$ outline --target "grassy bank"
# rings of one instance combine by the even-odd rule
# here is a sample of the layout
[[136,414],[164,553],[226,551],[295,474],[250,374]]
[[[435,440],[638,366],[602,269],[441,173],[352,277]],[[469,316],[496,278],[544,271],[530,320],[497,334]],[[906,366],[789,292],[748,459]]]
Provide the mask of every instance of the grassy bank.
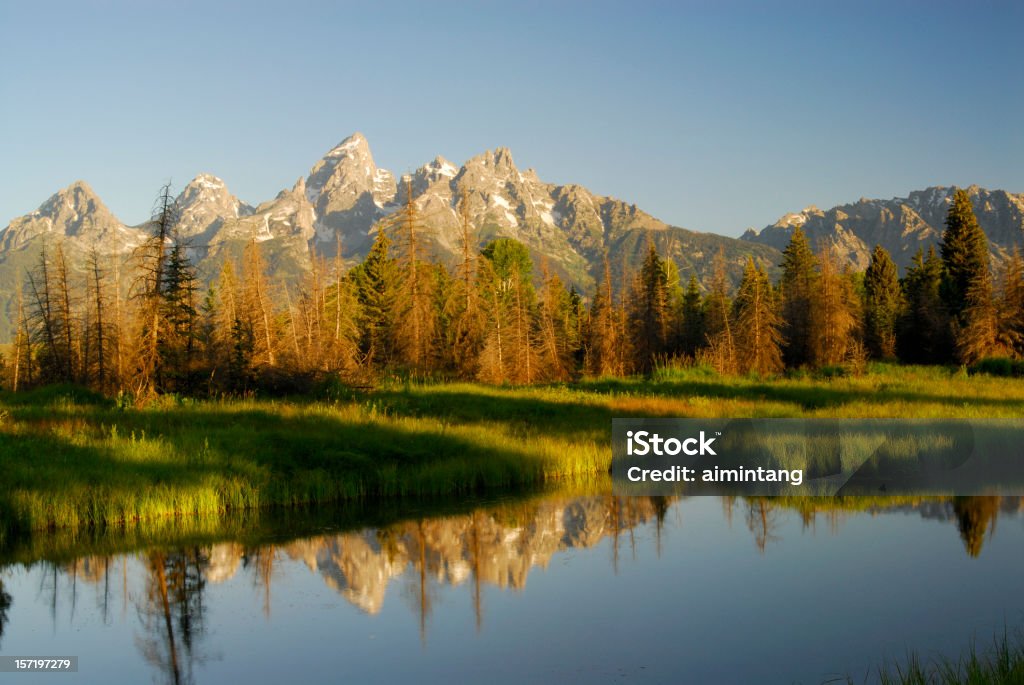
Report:
[[[980,649],[973,643],[966,653],[955,659],[936,657],[932,659],[923,659],[915,653],[910,655],[905,665],[893,665],[879,670],[878,681],[883,685],[1019,685],[1024,682],[1024,634],[1019,633],[1012,637],[1006,634],[995,638],[992,644],[986,648]],[[856,682],[849,678],[846,683],[852,685]]]
[[779,379],[725,378],[701,370],[663,371],[651,379],[596,379],[569,386],[502,388],[468,384],[386,386],[374,391],[313,401],[245,400],[196,401],[167,398],[143,408],[120,408],[112,401],[69,388],[50,388],[0,400],[0,531],[108,526],[129,527],[166,516],[215,514],[274,505],[289,506],[378,497],[458,495],[501,488],[604,482],[609,463],[611,418],[631,416],[696,417],[799,416],[848,417],[1024,417],[1024,380],[973,376],[938,368],[876,367],[866,376],[851,378],[796,377]]

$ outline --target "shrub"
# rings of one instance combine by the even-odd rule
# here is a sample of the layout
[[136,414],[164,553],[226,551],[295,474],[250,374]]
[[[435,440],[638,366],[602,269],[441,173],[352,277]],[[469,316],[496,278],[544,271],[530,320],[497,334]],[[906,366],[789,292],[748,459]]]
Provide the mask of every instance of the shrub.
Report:
[[969,375],[984,374],[999,377],[1024,377],[1024,360],[1016,360],[1008,358],[988,358],[979,361],[968,369]]

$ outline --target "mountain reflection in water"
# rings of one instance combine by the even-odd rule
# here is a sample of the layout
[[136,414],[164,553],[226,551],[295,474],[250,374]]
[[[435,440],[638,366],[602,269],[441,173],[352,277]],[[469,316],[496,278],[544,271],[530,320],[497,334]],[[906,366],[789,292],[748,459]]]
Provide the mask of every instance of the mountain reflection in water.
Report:
[[[396,595],[416,615],[421,641],[426,641],[431,614],[441,587],[468,588],[477,632],[485,621],[484,587],[523,591],[533,570],[547,568],[559,554],[594,547],[607,540],[613,570],[636,554],[635,530],[647,524],[659,557],[665,517],[680,515],[674,498],[601,496],[550,498],[490,506],[455,515],[417,518],[375,527],[296,537],[264,544],[240,540],[146,549],[125,555],[93,555],[62,562],[40,560],[20,567],[38,573],[36,603],[47,608],[56,627],[59,612],[68,611],[73,622],[85,585],[93,589],[96,616],[104,626],[134,618],[136,650],[163,681],[176,684],[195,682],[196,666],[221,657],[208,641],[207,596],[213,588],[246,576],[262,612],[271,620],[275,582],[286,583],[303,566],[359,611],[372,616],[379,614],[389,598]],[[919,501],[875,500],[868,506],[828,501],[722,498],[722,510],[729,527],[745,527],[759,554],[768,556],[783,537],[783,522],[813,530],[822,522],[834,534],[848,516],[903,513],[950,523],[950,534],[960,536],[966,555],[978,557],[1001,515],[1017,515],[1022,509],[1022,498],[975,497]],[[11,609],[33,598],[12,595],[4,588],[4,578],[15,566],[0,568],[0,648]],[[672,525],[686,527],[685,519]]]

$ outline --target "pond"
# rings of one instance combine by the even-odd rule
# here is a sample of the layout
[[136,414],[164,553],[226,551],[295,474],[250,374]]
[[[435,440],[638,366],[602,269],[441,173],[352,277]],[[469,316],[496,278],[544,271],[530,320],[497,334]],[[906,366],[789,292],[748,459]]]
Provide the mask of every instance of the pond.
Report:
[[864,683],[883,661],[905,658],[907,650],[956,656],[974,640],[983,648],[995,635],[1024,625],[1024,502],[1019,498],[980,497],[943,500],[872,500],[872,506],[831,503],[816,511],[798,500],[545,495],[428,507],[392,503],[386,511],[321,510],[314,513],[254,514],[244,521],[152,537],[46,536],[9,543],[0,558],[0,655],[79,656],[79,673],[21,676],[25,682],[169,683],[394,682],[568,682],[820,683],[844,675]]

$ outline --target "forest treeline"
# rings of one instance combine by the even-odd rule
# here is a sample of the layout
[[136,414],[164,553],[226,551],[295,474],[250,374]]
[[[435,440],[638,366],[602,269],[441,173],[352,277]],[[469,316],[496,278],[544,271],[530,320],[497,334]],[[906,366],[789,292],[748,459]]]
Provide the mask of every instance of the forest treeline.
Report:
[[780,279],[773,284],[764,268],[748,258],[738,289],[730,288],[724,255],[715,256],[713,276],[706,292],[692,275],[684,287],[674,262],[661,258],[651,241],[641,266],[614,287],[607,257],[596,290],[587,301],[542,262],[538,279],[526,245],[508,238],[495,239],[481,250],[464,204],[461,208],[461,252],[453,268],[430,260],[423,241],[425,221],[412,199],[379,226],[372,247],[362,263],[346,269],[339,237],[335,259],[315,258],[300,285],[271,281],[260,241],[250,240],[240,260],[228,259],[207,289],[201,286],[186,243],[177,233],[178,210],[169,186],[162,188],[151,223],[151,237],[126,260],[105,262],[94,250],[83,270],[73,270],[60,243],[43,250],[18,292],[16,336],[2,367],[4,385],[14,391],[51,383],[74,383],[138,398],[160,393],[199,395],[306,392],[325,380],[367,386],[386,373],[516,384],[570,380],[583,376],[645,374],[666,363],[708,364],[723,374],[776,374],[787,369],[843,366],[856,369],[870,359],[932,364],[974,363],[987,358],[1024,357],[1024,260],[1015,252],[996,279],[991,270],[987,241],[965,192],[957,191],[950,206],[941,246],[917,253],[902,279],[889,253],[877,246],[865,273],[844,266],[831,245],[813,247],[798,227],[784,253]]

